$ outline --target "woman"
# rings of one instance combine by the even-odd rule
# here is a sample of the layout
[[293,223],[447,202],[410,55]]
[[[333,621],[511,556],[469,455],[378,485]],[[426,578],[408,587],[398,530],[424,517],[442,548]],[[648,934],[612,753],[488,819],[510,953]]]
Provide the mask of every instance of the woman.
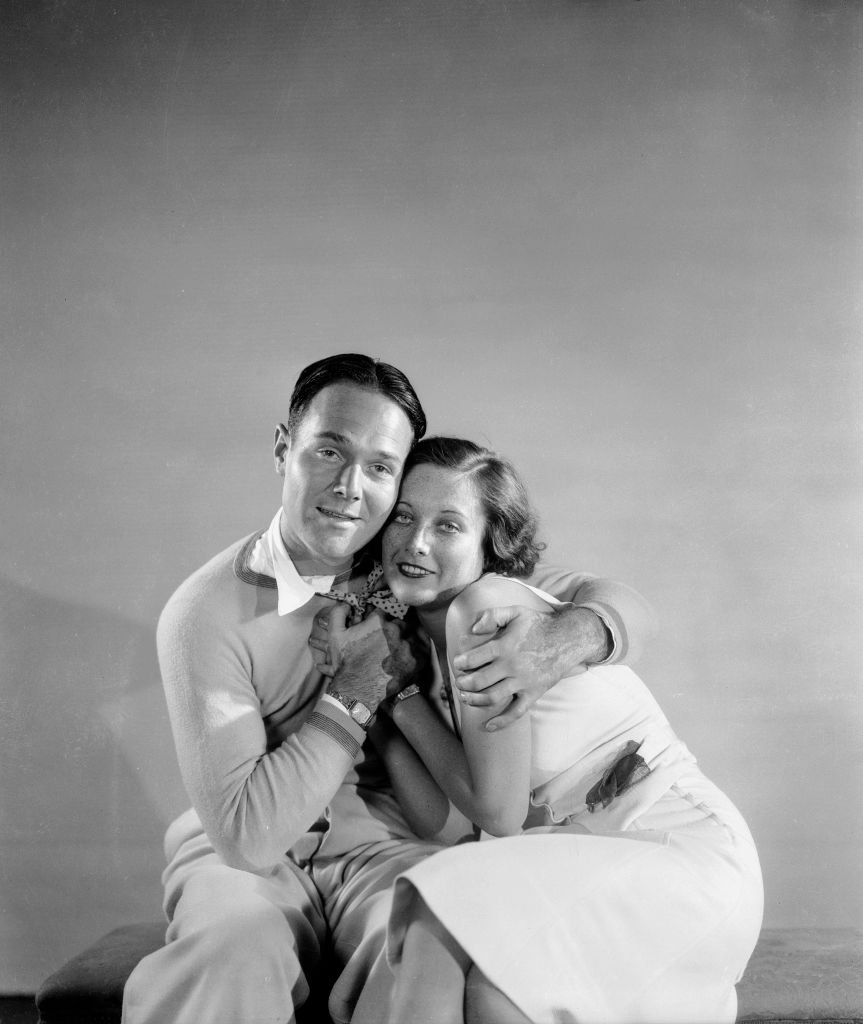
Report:
[[[489,710],[452,703],[458,734],[446,727],[435,705],[440,694],[410,686],[393,698],[370,732],[388,766],[400,801],[416,832],[434,836],[456,807],[491,841],[456,846],[411,869],[397,881],[388,935],[388,954],[397,977],[389,1024],[413,1021],[500,1024],[507,1022],[734,1022],[736,1012],[735,988],[759,934],[763,899],[757,855],[748,829],[729,799],[706,779],[642,682],[626,667],[597,666],[560,682],[513,726],[492,733],[483,729]],[[395,598],[412,608],[434,647],[446,692],[452,658],[472,645],[469,626],[484,608],[517,604],[546,609],[556,600],[518,581],[537,562],[536,523],[521,483],[509,463],[468,441],[434,437],[418,444],[408,463],[399,500],[381,541],[384,575]]]

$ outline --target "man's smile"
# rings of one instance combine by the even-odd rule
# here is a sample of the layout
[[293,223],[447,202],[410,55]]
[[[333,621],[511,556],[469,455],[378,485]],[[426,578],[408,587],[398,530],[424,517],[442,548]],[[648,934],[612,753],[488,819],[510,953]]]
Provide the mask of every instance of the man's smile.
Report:
[[353,522],[358,521],[360,517],[319,506],[317,507],[317,511],[326,517],[337,521],[348,522]]

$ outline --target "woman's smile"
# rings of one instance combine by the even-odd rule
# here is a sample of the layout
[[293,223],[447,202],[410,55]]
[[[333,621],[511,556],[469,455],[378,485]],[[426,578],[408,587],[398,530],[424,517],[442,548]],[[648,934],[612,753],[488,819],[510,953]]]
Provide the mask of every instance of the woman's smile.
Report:
[[433,571],[425,567],[417,565],[413,563],[403,562],[397,562],[396,567],[401,574],[409,578],[419,579],[433,574]]

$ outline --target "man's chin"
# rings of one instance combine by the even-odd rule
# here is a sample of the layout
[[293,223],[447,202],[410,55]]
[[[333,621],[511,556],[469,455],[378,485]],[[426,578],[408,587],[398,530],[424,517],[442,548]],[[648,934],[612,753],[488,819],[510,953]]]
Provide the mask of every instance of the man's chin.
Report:
[[319,545],[319,556],[329,564],[337,565],[354,556],[365,547],[372,538],[364,531],[357,531],[348,536],[328,538]]

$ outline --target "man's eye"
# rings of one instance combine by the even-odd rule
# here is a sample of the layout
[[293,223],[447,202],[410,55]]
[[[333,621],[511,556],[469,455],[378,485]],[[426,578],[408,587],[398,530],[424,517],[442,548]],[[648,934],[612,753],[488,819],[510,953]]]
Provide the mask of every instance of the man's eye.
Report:
[[338,456],[338,454],[335,450],[331,449],[320,449],[318,454],[326,458],[333,458]]
[[392,476],[392,470],[389,466],[382,464],[374,464],[371,468],[376,474],[384,476]]

